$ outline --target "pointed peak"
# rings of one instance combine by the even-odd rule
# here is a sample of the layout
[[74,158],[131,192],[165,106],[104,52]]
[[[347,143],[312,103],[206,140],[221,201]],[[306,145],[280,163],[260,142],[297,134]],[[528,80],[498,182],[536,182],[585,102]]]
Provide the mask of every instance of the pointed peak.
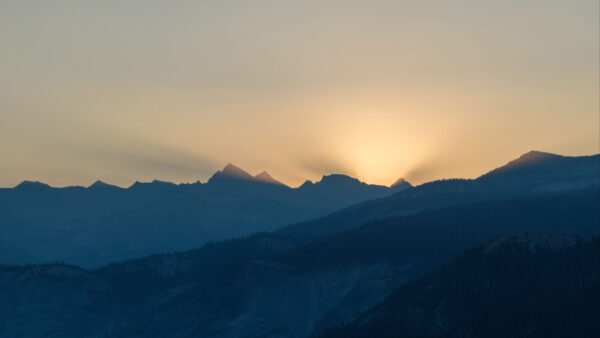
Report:
[[254,180],[265,183],[273,184],[277,185],[286,186],[286,185],[275,179],[268,173],[268,172],[264,171],[258,174],[259,175],[254,176]]
[[242,169],[230,163],[228,163],[223,169],[221,172],[228,175],[233,176],[240,177],[246,177],[244,178],[252,177],[249,173]]
[[26,180],[14,187],[20,189],[39,188],[50,188],[50,186],[44,183],[37,181],[32,181]]
[[100,180],[98,180],[96,181],[88,187],[88,189],[92,188],[93,189],[103,188],[114,189],[122,189],[120,187],[106,183]]
[[409,188],[407,187],[412,187],[412,184],[411,184],[403,178],[398,178],[391,186],[390,184],[390,188],[397,188],[404,187]]
[[389,186],[392,187],[393,187],[406,183],[406,180],[403,178],[398,178],[394,183]]
[[244,170],[236,166],[229,162],[222,170],[216,172],[208,181],[212,181],[215,179],[223,178],[228,179],[247,180],[251,181],[254,180],[254,177]]
[[314,185],[315,183],[314,184],[311,180],[307,180],[301,184],[298,188],[306,188]]
[[128,189],[130,189],[138,187],[142,185],[143,183],[139,181],[136,180],[132,185],[127,188]]
[[231,163],[227,163],[227,165],[220,171],[225,172],[231,172],[244,171],[244,170],[235,165]]
[[112,186],[100,180],[96,180],[94,183],[89,186],[88,187],[88,188],[92,188],[105,187]]

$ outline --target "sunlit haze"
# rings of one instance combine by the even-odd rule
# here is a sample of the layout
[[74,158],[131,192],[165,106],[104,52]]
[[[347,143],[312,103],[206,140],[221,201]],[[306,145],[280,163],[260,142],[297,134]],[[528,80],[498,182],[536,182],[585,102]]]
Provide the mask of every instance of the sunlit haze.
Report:
[[98,179],[123,186],[156,179],[178,182],[204,181],[230,161],[255,175],[264,170],[292,187],[330,173],[345,173],[370,183],[389,185],[401,176],[414,183],[449,177],[475,177],[532,149],[570,155],[599,153],[599,5],[597,0],[551,1],[284,1],[19,1],[0,1],[0,187],[11,187],[26,179],[42,181],[57,186],[90,184]]

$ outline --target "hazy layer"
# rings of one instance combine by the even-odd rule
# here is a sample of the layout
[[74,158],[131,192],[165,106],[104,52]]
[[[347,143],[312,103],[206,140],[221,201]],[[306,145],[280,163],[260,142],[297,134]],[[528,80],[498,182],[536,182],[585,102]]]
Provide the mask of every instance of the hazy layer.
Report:
[[235,1],[51,1],[0,1],[0,186],[12,186],[25,179],[41,180],[54,185],[90,184],[97,179],[126,186],[137,180],[201,181],[230,161],[255,174],[267,169],[274,177],[292,185],[333,172],[347,173],[373,183],[392,184],[400,175],[415,183],[442,177],[473,177],[532,149],[575,155],[599,153],[599,8],[596,0],[558,1],[507,1]]

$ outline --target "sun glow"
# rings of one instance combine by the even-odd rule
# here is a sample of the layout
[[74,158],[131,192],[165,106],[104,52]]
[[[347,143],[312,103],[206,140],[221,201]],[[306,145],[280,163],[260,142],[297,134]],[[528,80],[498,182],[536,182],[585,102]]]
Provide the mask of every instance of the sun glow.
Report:
[[598,3],[593,1],[545,1],[543,6],[527,2],[482,2],[473,8],[472,3],[436,2],[366,1],[361,4],[327,0],[318,2],[241,2],[235,6],[219,1],[151,2],[141,8],[129,2],[108,6],[99,2],[46,2],[0,1],[0,39],[3,43],[0,71],[0,187],[15,185],[28,178],[56,185],[87,185],[98,179],[123,186],[155,179],[179,182],[204,181],[230,161],[255,174],[264,170],[286,183],[295,186],[333,172],[351,175],[370,183],[390,184],[402,175],[413,184],[444,177],[473,177],[531,149],[574,155],[598,153]]

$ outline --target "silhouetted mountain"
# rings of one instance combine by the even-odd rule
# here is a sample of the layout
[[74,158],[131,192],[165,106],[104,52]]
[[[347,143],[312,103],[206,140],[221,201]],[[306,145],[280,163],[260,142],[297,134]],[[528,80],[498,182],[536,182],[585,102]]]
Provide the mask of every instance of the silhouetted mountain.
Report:
[[383,302],[361,316],[350,324],[329,330],[325,337],[489,337],[574,337],[600,337],[600,301],[600,238],[584,242],[572,237],[561,237],[544,234],[525,234],[500,239],[469,251],[447,266],[428,276],[402,287]]
[[546,191],[576,189],[586,187],[592,184],[598,185],[600,180],[600,155],[577,157],[568,157],[536,151],[531,151],[499,168],[493,170],[477,179],[478,183],[483,187],[504,185],[503,190],[517,190]]
[[413,186],[403,178],[400,178],[394,182],[390,187],[393,188],[408,188]]
[[286,186],[286,185],[275,179],[269,174],[265,171],[264,171],[259,174],[253,177],[255,178],[252,178],[256,181],[262,182],[270,184],[280,185],[282,186]]
[[155,180],[151,182],[139,182],[137,181],[128,188],[130,190],[136,192],[142,192],[155,193],[169,191],[174,191],[178,189],[178,186],[175,184],[170,182]]
[[[177,185],[167,182],[135,183],[126,190],[97,183],[88,188],[81,187],[53,188],[38,182],[24,182],[13,189],[0,189],[0,251],[6,253],[0,260],[5,263],[17,263],[62,261],[90,267],[112,261],[155,253],[195,248],[209,240],[224,239],[260,231],[270,231],[282,225],[314,219],[284,228],[278,233],[296,238],[316,239],[347,230],[369,221],[448,206],[531,195],[590,187],[597,189],[600,179],[600,156],[568,157],[532,152],[475,180],[442,180],[410,188],[406,182],[392,188],[366,184],[345,175],[329,175],[314,183],[309,181],[295,189],[258,180],[242,170],[230,164],[213,176],[208,183],[181,184]],[[317,218],[349,205],[351,206],[322,218]],[[387,196],[403,188],[400,192]]]
[[315,183],[307,181],[297,189],[311,198],[316,198],[316,196],[325,196],[340,203],[347,204],[344,202],[348,201],[351,196],[369,196],[365,199],[372,199],[388,195],[395,190],[388,187],[376,185],[367,184],[349,176],[338,174],[334,174],[323,176],[321,180]]
[[88,188],[80,187],[54,188],[39,182],[24,182],[13,189],[0,189],[0,254],[0,263],[37,263],[61,261],[88,267],[101,265],[109,262],[156,253],[191,249],[202,245],[209,240],[218,240],[250,234],[259,231],[269,231],[286,224],[322,216],[345,206],[391,194],[394,190],[385,187],[368,185],[346,176],[340,180],[327,177],[310,188],[290,188],[278,182],[265,172],[254,177],[229,163],[224,169],[214,174],[208,183],[176,184],[156,180],[148,183],[137,182],[125,189],[97,181]]
[[[19,311],[18,315],[6,315],[0,323],[0,336],[42,336],[50,334],[63,337],[87,335],[122,337],[302,337],[319,334],[328,327],[352,320],[389,296],[393,291],[450,261],[466,249],[494,238],[524,231],[591,237],[600,233],[598,204],[600,199],[596,190],[554,193],[543,196],[456,206],[422,212],[408,216],[384,219],[316,241],[307,242],[300,238],[264,233],[240,239],[208,244],[201,249],[173,254],[163,254],[106,266],[91,272],[55,265],[0,268],[0,308],[6,311]],[[465,276],[487,275],[490,269],[502,270],[504,265],[482,265]],[[549,240],[545,247],[561,247],[562,240]],[[503,246],[490,245],[488,249],[494,251]],[[562,274],[558,264],[553,274]]]
[[223,169],[215,173],[209,180],[209,182],[214,181],[220,179],[229,179],[238,180],[253,181],[254,177],[242,169],[230,163],[228,163]]
[[[366,184],[345,175],[329,175],[314,183],[308,181],[297,189],[256,179],[244,171],[230,164],[216,174],[205,184],[200,183],[176,185],[168,182],[135,183],[127,189],[96,184],[86,189],[82,187],[53,188],[38,182],[24,182],[13,189],[0,189],[0,252],[8,253],[0,258],[1,263],[14,263],[63,261],[90,267],[112,261],[155,253],[195,248],[209,240],[224,239],[260,231],[269,231],[286,224],[314,219],[284,228],[278,233],[296,238],[315,239],[344,231],[373,220],[404,215],[426,210],[481,201],[503,199],[590,187],[597,189],[600,179],[600,156],[568,157],[532,152],[475,180],[442,180],[410,188],[410,184],[402,183],[391,188]],[[354,205],[322,218],[316,218],[349,205]]]
[[405,190],[382,199],[374,200],[351,206],[322,218],[288,226],[280,230],[281,234],[316,238],[344,231],[369,221],[385,217],[405,215],[425,210],[480,201],[515,198],[515,197],[541,194],[551,191],[565,191],[589,188],[598,190],[600,186],[600,155],[577,157],[568,157],[537,152],[530,152],[515,160],[476,179],[471,180],[463,179],[442,180],[427,183]]
[[15,190],[28,191],[37,191],[46,190],[51,188],[49,185],[42,183],[38,181],[28,181],[26,180],[21,183],[14,188]]
[[103,189],[110,190],[119,190],[123,188],[113,185],[111,185],[99,180],[98,180],[88,187],[88,189],[92,189],[105,190]]

